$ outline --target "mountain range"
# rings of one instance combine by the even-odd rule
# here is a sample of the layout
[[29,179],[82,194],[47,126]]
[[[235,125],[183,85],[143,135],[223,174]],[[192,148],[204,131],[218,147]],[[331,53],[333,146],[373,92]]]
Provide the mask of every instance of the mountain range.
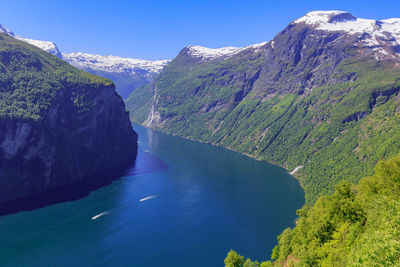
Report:
[[227,148],[257,159],[282,166],[298,179],[305,192],[306,204],[299,212],[295,227],[284,231],[278,238],[278,244],[272,252],[271,260],[258,264],[230,250],[225,261],[226,266],[398,266],[400,254],[400,202],[398,197],[400,193],[400,80],[400,19],[375,20],[358,18],[345,11],[313,11],[290,23],[270,41],[243,47],[209,48],[191,45],[186,47],[171,61],[148,61],[80,53],[62,54],[54,43],[23,38],[0,26],[0,129],[0,193],[0,202],[6,202],[71,183],[137,157],[137,134],[132,130],[122,98],[116,95],[113,81],[87,73],[83,70],[114,79],[122,96],[129,96],[125,103],[130,112],[130,120],[166,133]]
[[357,18],[348,12],[338,11],[315,11],[295,20],[268,42],[241,48],[230,47],[215,49],[193,46],[185,47],[163,70],[150,85],[136,89],[126,102],[133,121],[172,134],[195,140],[226,147],[258,159],[278,164],[294,172],[305,190],[307,203],[312,203],[321,195],[331,193],[336,183],[343,179],[356,183],[361,177],[372,174],[374,167],[378,160],[389,158],[400,151],[400,143],[396,129],[400,124],[399,116],[400,102],[398,95],[400,88],[400,19],[372,20]]
[[65,61],[78,68],[93,74],[98,75],[113,80],[116,86],[118,92],[125,100],[133,90],[139,87],[150,83],[161,71],[169,62],[169,60],[162,60],[152,61],[120,57],[108,55],[104,56],[84,53],[76,52],[78,53],[62,54],[62,56]]
[[283,166],[297,177],[305,191],[306,204],[299,212],[295,227],[286,229],[278,237],[278,245],[272,250],[271,260],[260,263],[244,257],[231,250],[224,261],[226,266],[395,266],[399,264],[400,251],[399,232],[400,157],[396,156],[400,151],[400,19],[373,20],[358,18],[347,12],[339,11],[313,11],[292,22],[268,42],[243,48],[230,47],[215,49],[193,46],[185,47],[150,84],[134,90],[126,102],[133,121],[163,132],[231,149],[257,159]]
[[24,41],[60,58],[64,60],[75,67],[93,74],[98,75],[113,80],[116,86],[117,91],[124,99],[128,97],[131,92],[136,88],[150,83],[154,78],[171,60],[159,60],[153,61],[129,58],[125,58],[116,56],[106,55],[105,56],[78,52],[72,53],[61,53],[55,42],[36,40],[22,37],[15,34],[0,24],[0,32],[4,33],[17,39]]

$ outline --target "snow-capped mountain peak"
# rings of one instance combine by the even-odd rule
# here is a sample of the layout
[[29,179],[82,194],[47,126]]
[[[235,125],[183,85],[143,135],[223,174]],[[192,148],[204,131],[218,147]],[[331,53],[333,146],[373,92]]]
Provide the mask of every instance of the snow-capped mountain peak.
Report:
[[62,59],[62,55],[57,46],[54,42],[49,41],[45,41],[37,40],[26,38],[19,36],[13,36],[17,39],[26,42],[39,48]]
[[11,31],[2,25],[0,23],[0,33],[3,33],[13,37],[16,35]]
[[143,70],[147,72],[150,77],[154,74],[158,74],[171,60],[159,60],[153,61],[121,57],[109,55],[98,55],[78,52],[74,52],[76,53],[63,54],[63,59],[76,67],[83,69],[90,69],[100,71],[112,72],[127,73],[134,72],[139,69]]
[[131,92],[138,87],[150,83],[155,77],[171,60],[159,60],[153,61],[121,57],[109,55],[98,55],[79,52],[74,52],[76,53],[63,54],[63,59],[67,62],[76,67],[94,74],[102,76],[113,80],[116,85],[116,88],[118,92],[124,99],[128,97]]
[[332,11],[315,11],[309,12],[304,16],[294,21],[296,23],[304,22],[308,24],[320,24],[331,23],[340,22],[353,21],[357,19],[356,17],[349,13],[344,11],[338,11],[334,10]]
[[356,18],[351,14],[347,12],[341,11],[314,11],[308,13],[304,16],[294,21],[295,24],[302,23],[302,22],[313,26],[320,30],[331,31],[344,31],[351,34],[363,33],[367,33],[371,35],[382,36],[386,36],[385,32],[397,36],[400,32],[400,19],[396,18],[384,20],[379,20]]
[[351,35],[358,35],[359,40],[355,45],[360,46],[364,48],[368,48],[376,54],[375,58],[387,57],[398,58],[400,53],[393,53],[400,44],[400,19],[396,18],[381,20],[366,19],[358,18],[347,12],[341,11],[314,11],[308,13],[304,16],[294,21],[293,24],[297,24],[304,23],[318,30],[327,31],[329,32],[336,31],[344,32]]
[[211,60],[222,57],[224,58],[228,58],[233,55],[248,49],[259,49],[266,44],[268,43],[266,42],[262,42],[264,43],[260,43],[243,47],[234,47],[232,46],[219,48],[213,49],[215,48],[209,48],[201,46],[195,46],[191,45],[186,47],[187,51],[187,55],[188,54],[193,57],[198,58],[202,61],[206,61]]
[[119,57],[110,55],[104,56],[77,52],[68,54],[61,54],[56,44],[52,42],[30,39],[17,35],[0,24],[0,32],[7,35],[35,46],[64,60],[74,66],[85,71],[111,79],[115,82],[117,91],[123,98],[127,98],[129,95],[136,87],[144,85],[152,81],[157,74],[171,61],[169,60],[161,60],[153,61]]
[[242,48],[240,47],[225,47],[214,49],[201,46],[197,46],[189,45],[191,46],[187,46],[188,52],[188,54],[192,56],[193,57],[200,58],[203,60],[210,60],[224,56],[226,56],[234,54]]
[[15,34],[10,30],[0,24],[0,33],[3,33],[19,40],[26,42],[39,48],[43,50],[60,58],[62,58],[61,52],[59,50],[56,44],[52,42],[48,41],[43,41],[26,38],[23,37]]

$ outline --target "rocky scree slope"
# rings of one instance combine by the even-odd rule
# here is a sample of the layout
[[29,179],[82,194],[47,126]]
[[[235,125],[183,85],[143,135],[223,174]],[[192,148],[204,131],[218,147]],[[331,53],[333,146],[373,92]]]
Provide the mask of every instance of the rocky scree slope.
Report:
[[0,35],[0,202],[5,202],[77,181],[121,164],[134,161],[137,153],[137,135],[131,127],[128,113],[120,96],[116,93],[114,84],[109,80],[80,71],[54,56],[26,43],[1,33]]
[[372,174],[373,168],[377,161],[395,155],[400,149],[400,136],[396,130],[400,125],[399,115],[400,109],[400,53],[400,19],[391,19],[379,21],[356,18],[350,13],[339,11],[314,11],[291,23],[269,42],[242,48],[213,49],[191,46],[184,48],[174,60],[168,64],[152,84],[135,90],[125,104],[132,111],[131,120],[167,133],[226,147],[258,159],[274,163],[291,170],[303,165],[296,173],[305,191],[307,203],[314,202],[319,195],[331,193],[337,181],[345,179],[355,183],[361,177]]

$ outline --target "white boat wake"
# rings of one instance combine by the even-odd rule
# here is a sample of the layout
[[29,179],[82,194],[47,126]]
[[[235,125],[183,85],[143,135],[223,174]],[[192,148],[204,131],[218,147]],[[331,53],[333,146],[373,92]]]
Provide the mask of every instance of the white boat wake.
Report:
[[148,200],[153,199],[159,196],[160,195],[150,195],[150,196],[143,198],[138,201],[142,202]]
[[91,220],[95,220],[112,212],[111,211],[111,210],[107,211],[106,211],[96,215],[91,218]]

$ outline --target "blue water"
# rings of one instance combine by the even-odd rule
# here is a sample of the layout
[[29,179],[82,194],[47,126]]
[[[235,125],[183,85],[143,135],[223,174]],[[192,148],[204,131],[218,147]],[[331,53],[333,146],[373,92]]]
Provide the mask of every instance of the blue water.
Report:
[[[283,229],[294,225],[296,210],[304,204],[304,193],[297,181],[282,168],[258,161],[228,150],[167,135],[134,125],[139,135],[139,152],[136,164],[120,179],[78,198],[26,211],[21,211],[0,217],[0,265],[5,266],[222,266],[227,252],[233,249],[253,259],[263,260],[269,257],[277,236]],[[104,212],[103,216],[93,217]]]

